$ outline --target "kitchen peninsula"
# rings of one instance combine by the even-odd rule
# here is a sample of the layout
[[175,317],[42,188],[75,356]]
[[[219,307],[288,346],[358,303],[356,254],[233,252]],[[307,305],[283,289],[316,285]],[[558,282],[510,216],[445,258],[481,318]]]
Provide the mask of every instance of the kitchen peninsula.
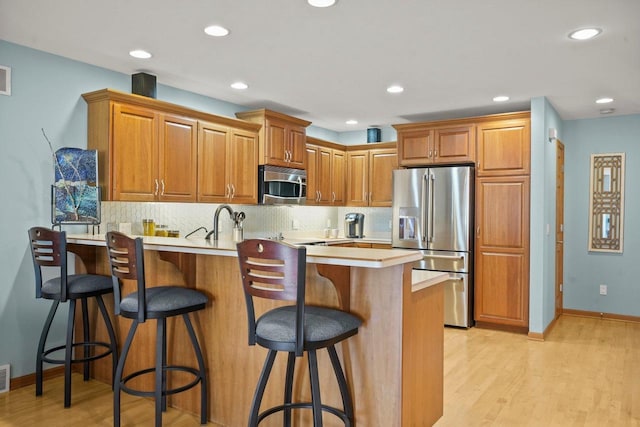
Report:
[[[418,251],[320,246],[307,246],[307,303],[341,307],[364,319],[359,333],[338,347],[353,394],[356,424],[362,426],[425,426],[434,424],[443,414],[443,291],[441,283],[449,276],[439,273],[420,277],[412,275],[411,264],[422,257]],[[211,303],[194,317],[196,330],[202,342],[209,376],[209,418],[216,426],[246,426],[249,407],[265,354],[262,348],[248,346],[245,305],[234,242],[229,241],[209,242],[203,239],[144,237],[146,276],[149,287],[173,282],[208,293]],[[103,236],[68,235],[69,249],[79,255],[88,271],[110,274]],[[319,357],[323,403],[340,407],[341,403],[327,354],[320,352]],[[285,358],[277,359],[263,402],[263,407],[281,403],[284,377]],[[153,338],[153,328],[145,324],[143,338],[131,348],[136,357],[124,369],[128,372],[152,365],[152,352],[146,350],[148,343],[144,337]],[[310,393],[305,362],[298,360],[295,373],[294,396],[308,400]],[[193,412],[198,408],[198,390],[190,390],[172,397],[170,405]],[[189,360],[194,357],[189,351],[186,334],[179,330],[169,337],[177,351],[169,359]],[[99,360],[92,375],[103,381],[110,381],[110,365]],[[311,412],[293,411],[295,425],[309,425]],[[127,320],[116,318],[118,339],[122,340],[128,327]],[[326,426],[343,425],[336,417],[326,414],[324,420]],[[259,312],[274,306],[277,302],[264,300],[256,308]],[[281,425],[278,414],[264,421],[264,426]],[[126,282],[124,292],[131,292],[133,285]]]

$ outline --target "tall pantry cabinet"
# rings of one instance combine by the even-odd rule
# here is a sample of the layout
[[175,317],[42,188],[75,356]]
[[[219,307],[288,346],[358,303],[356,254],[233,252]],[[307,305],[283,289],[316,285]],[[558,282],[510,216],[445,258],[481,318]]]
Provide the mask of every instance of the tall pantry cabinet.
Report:
[[527,333],[529,324],[529,248],[530,174],[530,119],[527,113],[498,120],[479,123],[477,128],[476,198],[475,293],[475,319],[478,325],[500,325]]
[[520,112],[425,123],[415,123],[394,125],[398,133],[398,150],[399,164],[404,167],[475,164],[475,229],[474,252],[474,318],[477,325],[527,332],[529,313],[529,230],[530,168],[530,112]]

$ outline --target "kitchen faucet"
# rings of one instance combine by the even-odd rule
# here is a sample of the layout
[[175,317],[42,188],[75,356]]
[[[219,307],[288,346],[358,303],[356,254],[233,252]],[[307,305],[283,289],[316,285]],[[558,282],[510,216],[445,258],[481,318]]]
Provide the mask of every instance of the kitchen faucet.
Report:
[[211,235],[213,234],[213,240],[216,241],[218,240],[219,232],[219,216],[222,209],[226,209],[229,213],[230,216],[233,220],[234,216],[234,213],[231,207],[226,204],[221,204],[216,210],[214,214],[213,227],[212,231],[207,234],[205,238],[206,240],[210,240]]

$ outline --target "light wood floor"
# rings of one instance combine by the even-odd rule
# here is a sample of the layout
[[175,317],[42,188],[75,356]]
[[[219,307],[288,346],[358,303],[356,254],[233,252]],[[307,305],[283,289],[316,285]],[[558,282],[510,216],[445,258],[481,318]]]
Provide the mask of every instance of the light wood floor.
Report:
[[[640,426],[640,324],[567,316],[562,316],[545,342],[530,341],[523,335],[473,328],[469,330],[445,329],[445,367],[444,416],[436,423],[436,427],[483,426]],[[0,395],[0,426],[44,426],[59,427],[112,426],[112,399],[110,387],[95,381],[84,383],[77,374],[74,378],[71,408],[64,410],[62,403],[63,378],[57,378],[46,381],[43,397],[35,399],[33,385]],[[153,407],[151,402],[123,394],[123,426],[152,425]],[[170,409],[163,417],[166,426],[186,427],[199,425],[196,416]]]

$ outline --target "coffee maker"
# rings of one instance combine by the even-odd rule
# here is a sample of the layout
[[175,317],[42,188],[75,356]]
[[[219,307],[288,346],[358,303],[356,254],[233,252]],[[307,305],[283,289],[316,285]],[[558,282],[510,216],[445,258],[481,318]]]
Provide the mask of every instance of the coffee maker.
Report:
[[347,213],[345,216],[345,237],[350,238],[364,238],[364,214],[360,213]]

